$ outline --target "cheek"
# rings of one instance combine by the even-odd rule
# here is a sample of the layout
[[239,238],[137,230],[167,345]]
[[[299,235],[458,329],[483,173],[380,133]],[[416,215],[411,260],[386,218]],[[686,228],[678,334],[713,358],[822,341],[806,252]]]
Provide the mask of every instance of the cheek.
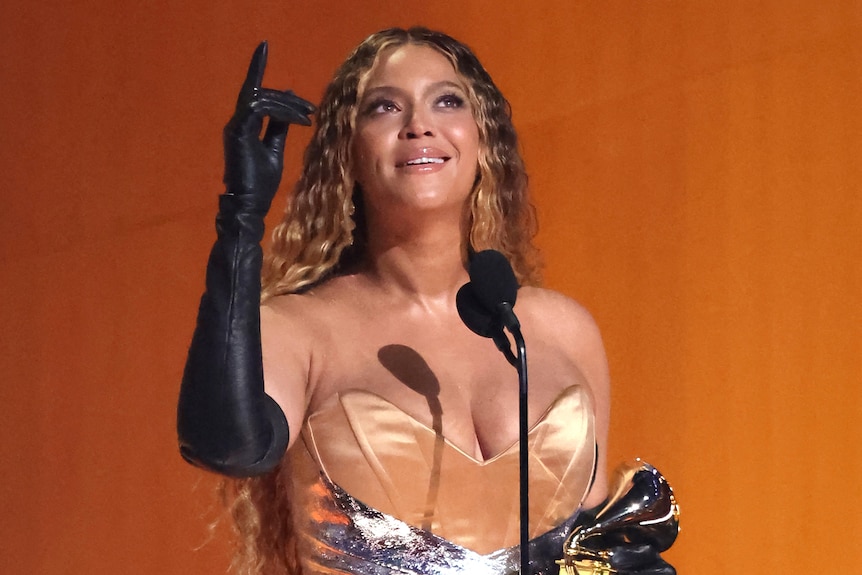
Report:
[[355,179],[364,186],[367,182],[369,176],[373,171],[374,161],[375,156],[373,144],[373,139],[369,138],[367,132],[360,132],[355,134],[352,146],[352,165]]
[[461,128],[463,138],[466,145],[474,150],[478,150],[479,144],[479,128],[471,113],[468,118],[465,119]]
[[460,145],[462,157],[465,161],[475,162],[478,167],[478,160],[480,144],[479,143],[479,135],[477,126],[473,122],[464,124],[458,132],[458,137]]
[[361,172],[365,162],[365,153],[358,137],[355,136],[350,148],[350,164],[353,177],[359,182],[361,179]]
[[355,157],[366,162],[374,162],[386,155],[387,151],[390,146],[388,142],[390,138],[384,126],[375,126],[371,127],[365,127],[354,134],[353,151]]
[[351,145],[351,151],[353,158],[356,162],[356,165],[361,165],[367,159],[368,155],[367,148],[368,150],[367,139],[364,132],[355,132]]

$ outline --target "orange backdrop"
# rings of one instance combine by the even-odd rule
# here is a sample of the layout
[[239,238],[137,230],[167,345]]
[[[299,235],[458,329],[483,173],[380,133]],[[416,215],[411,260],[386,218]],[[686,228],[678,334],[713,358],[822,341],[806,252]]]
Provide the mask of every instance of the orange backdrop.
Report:
[[[683,508],[683,533],[669,556],[683,574],[722,575],[745,561],[755,573],[787,573],[821,567],[836,574],[862,572],[862,492],[857,483],[862,471],[862,285],[862,199],[862,3],[852,0],[550,2],[368,2],[151,2],[7,0],[0,9],[0,176],[2,344],[0,561],[4,574],[178,574],[224,572],[226,549],[222,534],[206,545],[215,479],[184,464],[176,453],[174,406],[210,243],[221,169],[220,132],[255,44],[270,39],[268,82],[317,100],[336,65],[367,34],[384,26],[422,23],[445,30],[473,46],[513,104],[541,220],[548,284],[587,304],[603,328],[614,378],[611,459],[642,455],[672,480]],[[286,181],[294,180],[307,129],[291,135]]]

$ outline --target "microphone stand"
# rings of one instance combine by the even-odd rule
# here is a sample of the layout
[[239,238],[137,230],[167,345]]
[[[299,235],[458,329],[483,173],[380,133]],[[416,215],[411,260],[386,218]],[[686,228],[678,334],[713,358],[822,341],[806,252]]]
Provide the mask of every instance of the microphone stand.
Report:
[[508,341],[501,329],[498,336],[493,338],[498,348],[503,352],[510,364],[517,368],[519,379],[519,457],[520,517],[520,575],[528,575],[529,561],[529,464],[528,441],[529,422],[528,417],[528,388],[527,357],[524,339],[520,330],[520,325],[510,303],[505,302],[499,305],[499,309],[503,323],[512,335],[517,349],[517,358],[512,352]]
[[528,463],[529,459],[528,446],[528,421],[527,398],[528,385],[526,349],[523,338],[519,329],[511,330],[516,343],[518,353],[519,397],[520,434],[519,441],[520,471],[520,541],[521,575],[527,575],[529,563],[529,482]]

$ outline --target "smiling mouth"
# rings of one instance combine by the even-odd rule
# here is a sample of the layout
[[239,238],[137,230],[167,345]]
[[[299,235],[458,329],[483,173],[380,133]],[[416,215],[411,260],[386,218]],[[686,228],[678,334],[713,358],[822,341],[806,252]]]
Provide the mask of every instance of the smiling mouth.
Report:
[[397,167],[415,166],[419,165],[432,164],[442,164],[449,159],[448,158],[442,157],[420,157],[398,164]]

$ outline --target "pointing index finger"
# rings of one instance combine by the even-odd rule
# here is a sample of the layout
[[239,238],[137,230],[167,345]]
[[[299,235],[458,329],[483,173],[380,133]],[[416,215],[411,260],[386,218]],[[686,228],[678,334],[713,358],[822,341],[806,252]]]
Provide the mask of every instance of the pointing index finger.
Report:
[[263,41],[258,46],[253,54],[242,90],[246,92],[260,87],[262,83],[265,68],[267,60],[268,49],[268,45],[267,41]]

